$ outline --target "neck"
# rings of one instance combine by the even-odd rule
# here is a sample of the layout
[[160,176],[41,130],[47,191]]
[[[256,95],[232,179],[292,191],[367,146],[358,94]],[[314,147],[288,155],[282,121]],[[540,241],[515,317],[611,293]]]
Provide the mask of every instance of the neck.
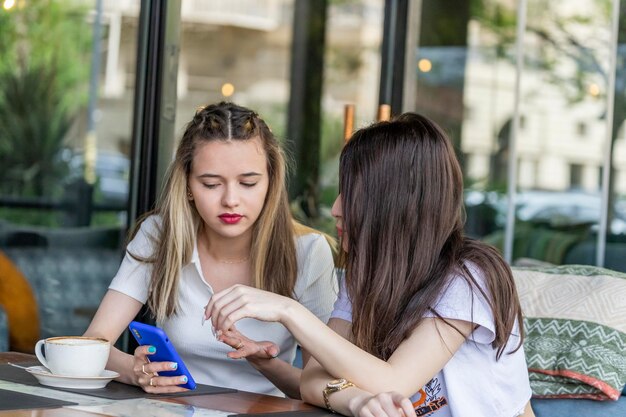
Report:
[[231,238],[220,236],[214,233],[204,226],[198,236],[198,247],[203,247],[211,258],[218,262],[225,263],[244,263],[250,259],[250,252],[252,237],[251,231],[247,232],[243,235]]

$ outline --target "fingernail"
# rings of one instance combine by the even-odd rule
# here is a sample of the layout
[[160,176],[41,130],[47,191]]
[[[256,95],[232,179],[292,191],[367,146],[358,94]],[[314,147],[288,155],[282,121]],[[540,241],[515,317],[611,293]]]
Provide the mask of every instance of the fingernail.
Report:
[[204,316],[202,318],[201,325],[204,326],[206,319]]
[[151,345],[148,349],[148,352],[151,353],[155,353],[156,351],[156,347],[152,346]]
[[212,324],[211,322],[211,330],[214,337],[217,337],[215,329]]
[[171,369],[177,369],[178,365],[177,363],[171,363],[170,366]]
[[188,380],[189,379],[185,376],[182,376],[180,379],[180,380],[182,383],[186,383]]

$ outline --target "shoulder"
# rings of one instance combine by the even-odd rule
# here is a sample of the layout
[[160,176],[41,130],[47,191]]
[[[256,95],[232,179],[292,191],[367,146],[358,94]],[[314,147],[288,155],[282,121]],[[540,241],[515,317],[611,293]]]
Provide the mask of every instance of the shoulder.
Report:
[[298,257],[305,256],[305,257],[313,255],[314,256],[328,255],[332,256],[332,250],[327,240],[323,234],[315,232],[311,232],[309,233],[303,234],[296,236],[296,249]]
[[153,241],[159,239],[162,225],[162,219],[160,215],[152,215],[140,220],[135,230],[135,234],[132,238],[132,241],[138,240],[149,240]]
[[162,226],[162,217],[157,214],[153,214],[146,217],[141,221],[140,226],[140,230],[145,233],[156,234],[159,232]]
[[330,246],[324,234],[313,232],[297,235],[296,242],[298,271],[294,291],[294,298],[317,316],[323,322],[327,321],[332,310],[338,292],[334,266],[334,258]]
[[462,266],[454,269],[448,274],[447,283],[442,292],[440,298],[447,298],[451,297],[455,298],[464,299],[470,295],[482,294],[487,288],[484,271],[479,266],[474,263],[469,261],[465,261]]
[[136,228],[127,247],[127,250],[140,256],[150,256],[159,239],[160,232],[162,224],[162,218],[158,215],[151,215],[140,221],[140,223]]
[[334,257],[330,246],[324,235],[320,233],[312,232],[296,236],[296,251],[298,267],[298,274],[299,278],[306,277],[305,281],[310,281],[334,269]]
[[474,323],[479,326],[473,333],[472,337],[475,342],[490,344],[495,338],[495,324],[490,305],[490,296],[485,278],[484,271],[475,264],[466,261],[463,268],[459,268],[448,275],[448,280],[436,302],[432,306],[439,316],[450,319],[461,320]]
[[437,299],[432,306],[438,313],[445,317],[452,318],[466,318],[465,313],[471,312],[476,313],[477,310],[489,315],[490,307],[490,297],[487,284],[484,276],[484,272],[475,264],[466,261],[462,267],[457,268],[449,273],[447,277],[447,281],[443,287]]

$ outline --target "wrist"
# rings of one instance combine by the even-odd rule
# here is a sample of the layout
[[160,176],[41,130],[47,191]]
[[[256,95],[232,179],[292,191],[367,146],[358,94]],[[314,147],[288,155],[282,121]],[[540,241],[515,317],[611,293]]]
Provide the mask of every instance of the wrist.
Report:
[[260,371],[264,369],[266,369],[272,366],[274,361],[279,360],[281,359],[276,358],[262,358],[253,356],[249,356],[245,358],[254,368]]
[[140,385],[138,380],[139,376],[135,374],[133,367],[133,363],[131,365],[126,367],[122,370],[117,371],[121,376],[115,380],[129,385],[134,385],[138,386]]
[[255,369],[259,370],[263,367],[264,363],[262,362],[267,361],[269,360],[267,359],[263,359],[256,357],[249,356],[245,358]]
[[345,389],[355,387],[353,383],[343,378],[340,378],[329,381],[326,386],[322,391],[322,395],[324,402],[326,408],[333,413],[336,413],[336,411],[332,406],[330,400],[331,394],[339,392]]
[[353,397],[348,401],[348,408],[350,412],[350,414],[354,416],[358,416],[361,409],[366,400],[369,398],[369,395],[361,394],[358,395]]
[[292,325],[302,320],[297,317],[299,314],[299,308],[303,308],[301,304],[299,304],[295,299],[285,297],[286,301],[284,306],[281,310],[280,323],[282,324],[290,330]]

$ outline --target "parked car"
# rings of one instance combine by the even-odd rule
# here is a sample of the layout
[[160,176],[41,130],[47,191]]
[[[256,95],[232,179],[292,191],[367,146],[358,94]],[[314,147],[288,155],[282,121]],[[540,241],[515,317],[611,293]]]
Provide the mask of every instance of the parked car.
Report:
[[[582,225],[588,224],[592,229],[597,229],[600,220],[601,206],[601,197],[599,193],[591,193],[573,190],[565,191],[532,191],[520,191],[516,197],[516,218],[521,221],[537,223],[546,223],[555,227]],[[499,229],[505,226],[507,211],[507,202],[506,195],[494,192],[484,192],[469,190],[465,196],[466,207],[474,207],[478,205],[486,205],[495,210],[495,224]],[[609,230],[613,234],[626,234],[626,204],[623,200],[619,200],[614,205],[615,209],[614,214]]]
[[[94,193],[95,201],[105,203],[126,203],[129,193],[129,185],[130,161],[128,157],[120,153],[108,151],[98,151],[96,161],[96,181]],[[84,177],[84,156],[81,152],[71,156],[69,160],[70,172],[69,181]]]

